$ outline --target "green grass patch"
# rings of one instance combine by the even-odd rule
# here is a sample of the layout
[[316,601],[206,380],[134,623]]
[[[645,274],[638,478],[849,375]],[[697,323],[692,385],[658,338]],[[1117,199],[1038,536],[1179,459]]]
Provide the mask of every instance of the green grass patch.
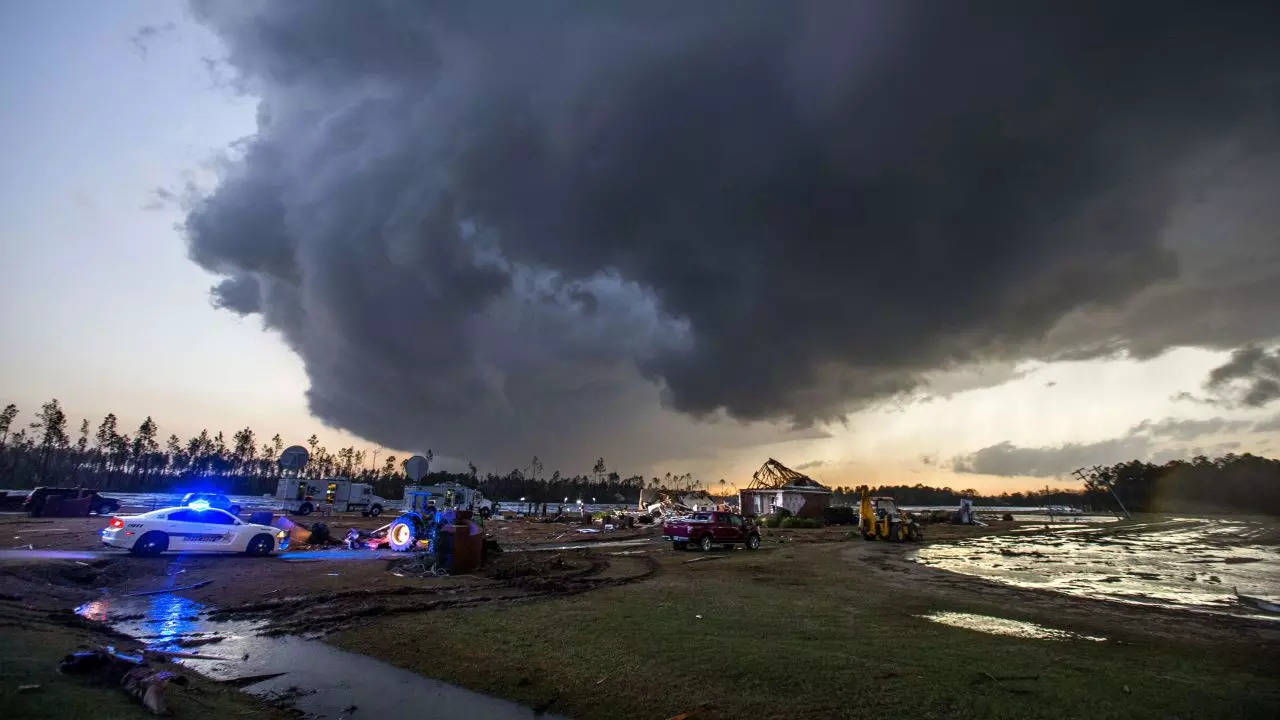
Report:
[[[1280,707],[1273,675],[1234,656],[1220,657],[1193,646],[1034,640],[1004,637],[935,624],[917,616],[934,608],[927,598],[862,581],[855,569],[839,563],[835,546],[821,546],[808,553],[812,563],[786,552],[736,555],[718,562],[670,568],[651,581],[555,600],[391,618],[337,636],[331,641],[434,677],[536,706],[552,701],[551,711],[582,717],[665,717],[704,706],[698,717],[862,716],[882,710],[917,717],[1094,718],[1275,717]],[[1015,608],[949,605],[945,609],[1046,622],[1044,618],[1019,617]],[[1037,675],[1036,680],[992,681],[989,676]],[[429,623],[430,649],[419,647],[415,639]]]

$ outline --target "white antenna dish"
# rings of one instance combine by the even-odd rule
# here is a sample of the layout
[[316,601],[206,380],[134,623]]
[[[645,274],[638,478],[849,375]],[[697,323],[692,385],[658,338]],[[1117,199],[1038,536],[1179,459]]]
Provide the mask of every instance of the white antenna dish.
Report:
[[425,457],[420,455],[416,455],[404,461],[403,466],[406,474],[413,483],[419,482],[422,478],[426,476],[429,470],[429,460]]
[[301,471],[310,458],[308,452],[304,447],[295,445],[287,448],[283,451],[278,461],[279,467],[283,470],[288,470]]

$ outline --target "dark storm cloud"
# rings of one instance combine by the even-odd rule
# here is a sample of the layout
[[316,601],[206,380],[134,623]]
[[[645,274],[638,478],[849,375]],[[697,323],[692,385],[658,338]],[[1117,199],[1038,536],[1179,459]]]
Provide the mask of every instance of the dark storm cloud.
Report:
[[1067,443],[1059,446],[1039,447],[1020,447],[1007,441],[984,448],[955,460],[952,467],[956,472],[1010,476],[1024,476],[1046,477],[1067,475],[1077,468],[1132,458],[1145,458],[1150,452],[1150,439],[1140,436],[1132,436],[1091,443]]
[[1261,407],[1280,397],[1280,348],[1269,350],[1254,345],[1235,350],[1227,362],[1211,371],[1204,387],[1223,403],[1253,407]]
[[[952,462],[953,469],[958,472],[1007,476],[1024,475],[1042,477],[1067,475],[1077,468],[1134,459],[1159,461],[1199,454],[1201,450],[1167,446],[1172,442],[1183,442],[1226,432],[1257,431],[1252,422],[1216,417],[1202,420],[1167,418],[1157,421],[1145,420],[1131,428],[1124,436],[1092,443],[1066,443],[1059,446],[1021,447],[1007,441],[955,458]],[[1218,444],[1215,448],[1225,450],[1240,446],[1235,442]]]
[[[412,445],[425,435],[470,444],[629,431],[623,415],[641,376],[658,383],[668,406],[699,416],[726,413],[740,419],[830,420],[865,402],[917,388],[924,374],[968,364],[1218,343],[1246,332],[1239,324],[1200,321],[1207,310],[1230,302],[1246,318],[1260,318],[1279,259],[1259,244],[1248,193],[1276,186],[1271,166],[1246,161],[1276,153],[1277,47],[1273,12],[1170,2],[1154,12],[1126,3],[1076,5],[1069,14],[1022,5],[832,1],[804,3],[195,3],[196,15],[225,40],[240,86],[262,98],[258,132],[186,223],[194,260],[229,278],[214,291],[215,301],[237,312],[259,312],[306,361],[312,410],[332,423],[388,444]],[[1177,227],[1208,223],[1214,212],[1184,213],[1190,185],[1200,193],[1211,176],[1254,179],[1246,191],[1197,194],[1193,202],[1234,210],[1232,231],[1210,254],[1196,232],[1178,242]],[[1213,257],[1254,259],[1213,266]],[[1280,331],[1266,319],[1253,332]]]

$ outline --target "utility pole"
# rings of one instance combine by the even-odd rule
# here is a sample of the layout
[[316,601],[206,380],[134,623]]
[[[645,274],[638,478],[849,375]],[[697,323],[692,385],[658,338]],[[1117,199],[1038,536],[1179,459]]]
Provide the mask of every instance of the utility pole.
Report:
[[1086,486],[1096,486],[1100,485],[1105,487],[1110,491],[1124,515],[1125,519],[1131,519],[1131,516],[1116,492],[1114,479],[1103,477],[1103,469],[1099,466],[1095,465],[1087,471],[1083,467],[1073,471],[1073,475],[1086,484]]

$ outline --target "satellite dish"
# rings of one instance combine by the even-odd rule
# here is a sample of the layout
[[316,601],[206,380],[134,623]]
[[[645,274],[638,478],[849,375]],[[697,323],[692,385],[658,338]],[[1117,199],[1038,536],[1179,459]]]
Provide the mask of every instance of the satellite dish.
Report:
[[422,479],[429,471],[429,460],[425,457],[420,455],[416,455],[404,461],[403,465],[406,474],[411,481],[416,483]]
[[278,461],[279,467],[283,470],[292,470],[299,471],[307,464],[309,457],[308,451],[304,447],[295,445],[287,448],[283,451]]

